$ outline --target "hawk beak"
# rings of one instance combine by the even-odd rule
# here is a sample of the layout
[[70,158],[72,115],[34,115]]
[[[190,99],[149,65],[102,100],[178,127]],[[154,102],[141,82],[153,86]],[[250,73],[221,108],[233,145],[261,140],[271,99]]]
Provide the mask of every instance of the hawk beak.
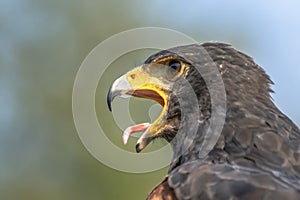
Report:
[[126,95],[130,93],[130,91],[134,91],[133,90],[126,78],[126,75],[122,75],[124,76],[119,77],[112,85],[109,90],[107,96],[107,102],[109,110],[112,111],[112,107],[111,105],[114,98],[118,96],[125,98],[129,97],[129,95]]
[[136,147],[136,151],[139,152],[145,148],[154,138],[159,129],[165,125],[164,123],[163,116],[166,111],[167,107],[167,93],[161,89],[162,83],[160,79],[152,77],[141,68],[143,67],[137,67],[131,71],[114,81],[108,92],[107,97],[107,104],[110,111],[112,110],[112,102],[115,97],[119,96],[125,98],[132,96],[154,100],[163,106],[163,111],[159,117],[152,124],[148,123],[143,123],[128,127],[123,133],[123,143],[126,144],[130,136],[131,135],[138,132],[143,132],[143,135],[138,139]]
[[[113,83],[108,92],[107,97],[107,104],[110,111],[112,111],[112,102],[115,97],[119,96],[125,98],[127,98],[131,96],[129,95],[134,93],[134,90],[130,85],[126,78],[126,74],[119,78]],[[131,126],[133,127],[128,127],[129,131],[125,130],[124,134],[123,132],[123,143],[126,144],[129,136],[128,131],[130,135],[136,132],[145,131],[142,136],[138,139],[136,146],[136,152],[138,153],[142,151],[152,140],[152,138],[150,134],[149,133],[149,129],[151,125],[152,124],[147,124],[144,129],[142,128],[138,128],[137,130],[134,128],[142,125]],[[126,138],[125,140],[124,138],[125,136]]]
[[153,139],[149,133],[149,128],[151,127],[149,127],[138,140],[136,146],[136,152],[138,153],[142,151]]

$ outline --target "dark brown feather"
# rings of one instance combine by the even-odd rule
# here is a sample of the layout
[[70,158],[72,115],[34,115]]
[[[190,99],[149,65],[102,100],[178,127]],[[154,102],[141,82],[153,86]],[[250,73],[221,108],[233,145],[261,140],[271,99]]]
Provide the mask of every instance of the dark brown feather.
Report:
[[[175,155],[170,167],[168,177],[150,193],[148,199],[253,199],[300,199],[300,132],[297,126],[275,106],[270,96],[272,82],[264,70],[255,63],[252,58],[234,49],[230,45],[219,43],[207,43],[200,45],[191,45],[179,47],[157,53],[149,58],[146,63],[174,54],[192,65],[187,78],[194,88],[199,100],[199,108],[202,121],[197,132],[197,137],[193,138],[192,144],[184,154],[179,154],[183,144],[177,141],[172,141]],[[199,147],[203,141],[202,134],[208,130],[210,114],[210,95],[200,75],[193,70],[194,65],[206,66],[211,64],[211,59],[218,68],[223,80],[226,92],[227,109],[224,127],[217,143],[205,158],[199,158]],[[179,105],[175,98],[169,99],[170,103],[168,111],[172,117]],[[180,138],[189,139],[188,129],[186,132],[181,132]],[[186,122],[190,127],[200,122],[191,119]],[[205,57],[201,52],[204,48],[210,58]],[[177,92],[184,91],[184,88],[175,88]],[[169,133],[168,137],[176,135],[174,133]]]

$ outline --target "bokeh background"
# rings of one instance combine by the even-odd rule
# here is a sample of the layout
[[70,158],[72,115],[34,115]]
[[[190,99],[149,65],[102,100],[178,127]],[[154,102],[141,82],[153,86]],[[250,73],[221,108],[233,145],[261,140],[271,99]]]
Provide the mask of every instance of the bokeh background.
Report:
[[[277,1],[262,1],[258,0],[246,1],[235,0],[229,1],[182,1],[176,0],[170,1],[162,0],[142,1],[138,0],[126,1],[112,0],[108,1],[34,0],[1,0],[0,5],[0,199],[7,200],[24,199],[63,200],[124,199],[144,199],[153,186],[159,182],[166,173],[167,168],[154,172],[143,174],[130,174],[114,170],[102,164],[91,156],[81,143],[76,131],[72,116],[72,89],[75,76],[80,64],[91,50],[100,42],[114,34],[136,27],[157,26],[174,29],[189,35],[200,42],[209,41],[219,41],[226,42],[254,57],[256,62],[264,68],[276,84],[273,88],[276,92],[273,96],[275,102],[296,124],[300,125],[300,108],[299,104],[300,68],[299,64],[300,48],[300,1],[295,0]],[[116,125],[105,105],[105,92],[112,81],[121,74],[140,63],[149,55],[147,51],[141,51],[121,58],[112,64],[115,68],[108,70],[105,78],[100,80],[96,106],[98,116],[107,116],[105,126],[111,140],[118,145],[121,145],[120,139],[121,131]],[[132,114],[135,120],[146,119],[147,109],[142,107]],[[142,105],[150,106],[154,103],[137,100]],[[133,149],[134,140],[126,148]]]

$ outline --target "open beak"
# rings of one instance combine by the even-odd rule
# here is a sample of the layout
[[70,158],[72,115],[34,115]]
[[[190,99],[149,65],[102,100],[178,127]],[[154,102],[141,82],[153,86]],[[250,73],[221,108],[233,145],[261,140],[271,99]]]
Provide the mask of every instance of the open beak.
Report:
[[[152,77],[143,70],[142,67],[137,67],[131,71],[115,80],[108,92],[107,97],[107,101],[108,107],[111,112],[112,108],[112,102],[115,97],[119,96],[125,98],[132,96],[154,100],[160,104],[165,108],[166,106],[166,94],[161,88],[161,83],[159,79]],[[161,125],[162,114],[153,124],[147,123],[138,124],[127,128],[123,133],[123,143],[126,144],[130,136],[131,135],[138,132],[143,132],[142,136],[138,140],[136,146],[136,151],[139,152],[145,148],[155,137],[155,133]]]

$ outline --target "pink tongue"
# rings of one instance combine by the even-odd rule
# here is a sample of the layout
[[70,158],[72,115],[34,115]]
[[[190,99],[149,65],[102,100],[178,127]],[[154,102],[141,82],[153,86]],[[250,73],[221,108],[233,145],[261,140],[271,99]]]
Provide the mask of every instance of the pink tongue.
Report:
[[142,123],[140,124],[136,124],[138,125],[131,126],[125,129],[124,133],[123,131],[122,139],[124,144],[127,144],[128,140],[130,136],[131,135],[138,132],[144,132],[152,125],[149,123]]

